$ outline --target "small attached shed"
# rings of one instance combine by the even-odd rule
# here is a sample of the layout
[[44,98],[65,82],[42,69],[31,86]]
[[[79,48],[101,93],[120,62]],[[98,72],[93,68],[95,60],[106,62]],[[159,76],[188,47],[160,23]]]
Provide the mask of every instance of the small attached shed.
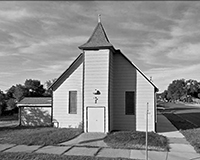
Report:
[[52,124],[52,104],[51,97],[24,97],[20,102],[19,101],[17,105],[19,108],[19,124],[22,126],[51,126]]

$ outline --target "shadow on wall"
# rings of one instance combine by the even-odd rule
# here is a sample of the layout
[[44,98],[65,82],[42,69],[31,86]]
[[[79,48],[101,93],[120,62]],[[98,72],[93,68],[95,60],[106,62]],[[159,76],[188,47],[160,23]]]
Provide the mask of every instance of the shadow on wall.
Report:
[[50,126],[52,125],[51,120],[51,107],[22,107],[21,110],[21,125],[24,126]]

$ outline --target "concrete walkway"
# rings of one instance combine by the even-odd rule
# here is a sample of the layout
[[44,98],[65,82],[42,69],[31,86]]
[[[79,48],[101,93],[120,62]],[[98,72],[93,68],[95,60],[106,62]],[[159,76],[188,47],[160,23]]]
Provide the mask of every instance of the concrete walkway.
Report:
[[193,160],[200,160],[200,154],[198,154],[185,138],[171,123],[167,118],[160,113],[158,113],[157,119],[158,117],[157,130],[158,134],[165,136],[169,139],[170,150],[171,151],[166,154],[166,160]]
[[[141,160],[145,160],[145,150],[120,149],[116,149],[110,148],[104,143],[103,139],[105,138],[106,134],[100,133],[84,133],[69,141],[60,144],[55,146],[42,146],[34,145],[28,146],[24,145],[6,144],[0,144],[0,152],[15,152],[38,153],[45,153],[50,154],[67,155],[85,156],[102,157],[125,158]],[[168,137],[170,144],[170,151],[168,152],[149,151],[148,154],[149,160],[200,160],[200,154],[197,154],[192,146],[186,141],[184,137],[162,114],[158,114],[158,126],[157,124],[158,133]]]

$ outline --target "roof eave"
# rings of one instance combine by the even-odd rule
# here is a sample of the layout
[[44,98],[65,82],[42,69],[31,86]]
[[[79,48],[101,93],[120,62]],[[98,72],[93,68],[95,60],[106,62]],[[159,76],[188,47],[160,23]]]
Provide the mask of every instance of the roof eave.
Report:
[[45,107],[50,107],[52,105],[50,104],[41,104],[37,103],[39,104],[17,104],[18,107],[31,107],[35,106],[40,107],[38,106]]
[[111,49],[115,48],[111,45],[107,45],[109,46],[79,46],[78,48],[82,50],[93,50],[96,49],[94,50],[103,49]]

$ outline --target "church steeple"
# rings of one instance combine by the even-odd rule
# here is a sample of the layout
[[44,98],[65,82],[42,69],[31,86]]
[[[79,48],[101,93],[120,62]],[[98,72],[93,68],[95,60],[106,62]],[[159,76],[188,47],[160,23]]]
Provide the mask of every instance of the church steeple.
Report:
[[100,15],[98,15],[98,23],[91,36],[86,43],[80,46],[79,45],[79,49],[89,50],[92,49],[108,49],[113,48],[113,46],[109,41],[105,31],[101,22]]

